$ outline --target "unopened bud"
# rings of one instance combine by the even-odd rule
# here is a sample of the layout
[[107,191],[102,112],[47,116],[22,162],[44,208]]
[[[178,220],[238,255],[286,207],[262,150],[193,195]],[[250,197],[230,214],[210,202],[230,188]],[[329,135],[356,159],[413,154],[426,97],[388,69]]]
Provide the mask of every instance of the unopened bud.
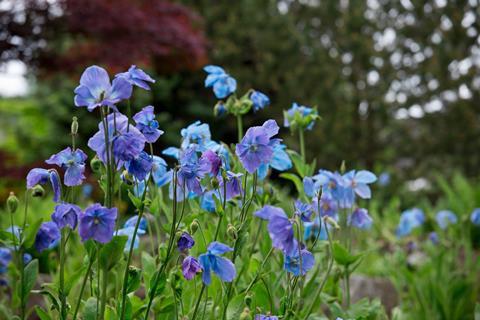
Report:
[[77,117],[73,117],[72,119],[71,130],[72,135],[77,135],[79,126]]
[[45,192],[44,188],[40,185],[36,185],[31,189],[32,191],[32,197],[43,197],[45,193]]
[[346,172],[346,164],[345,160],[343,160],[340,167],[340,173],[343,174]]
[[231,239],[236,240],[238,236],[237,231],[235,227],[233,225],[229,224],[227,227],[227,234]]
[[190,233],[191,235],[196,234],[194,233],[198,230],[199,226],[199,221],[196,219],[194,219],[190,225]]
[[249,307],[251,307],[252,297],[251,293],[247,293],[244,299],[245,306],[246,304]]
[[251,320],[253,319],[249,308],[247,306],[242,312],[240,315],[239,319],[242,320]]
[[177,231],[176,234],[176,239],[180,238],[182,236],[183,232],[181,231]]
[[18,199],[13,192],[10,192],[9,196],[7,199],[7,206],[9,213],[13,214],[14,213],[15,213],[18,207],[19,201]]
[[98,173],[101,169],[102,165],[102,161],[97,157],[95,156],[90,162],[90,166],[93,172]]
[[338,221],[336,221],[332,218],[329,216],[327,216],[324,218],[326,223],[327,223],[336,229],[340,229],[340,227],[337,222]]

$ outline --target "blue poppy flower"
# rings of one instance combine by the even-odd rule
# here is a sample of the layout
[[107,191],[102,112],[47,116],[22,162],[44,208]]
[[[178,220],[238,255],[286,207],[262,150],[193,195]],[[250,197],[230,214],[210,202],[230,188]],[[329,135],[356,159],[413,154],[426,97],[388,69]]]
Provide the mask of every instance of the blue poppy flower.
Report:
[[327,193],[322,193],[321,198],[320,196],[320,201],[318,201],[318,196],[314,197],[312,201],[312,206],[316,213],[317,212],[322,217],[328,216],[333,218],[337,217],[338,212],[338,208],[337,203],[333,198],[330,193],[325,192]]
[[51,249],[57,245],[61,237],[59,228],[57,226],[54,222],[49,221],[42,223],[36,235],[35,242],[35,247],[38,252],[41,252],[47,249]]
[[377,179],[376,175],[369,171],[365,170],[358,171],[351,171],[344,175],[345,182],[349,189],[352,189],[360,198],[365,199],[371,199],[371,192],[370,188],[368,184],[374,183]]
[[139,112],[133,116],[133,120],[134,120],[136,124],[136,128],[144,135],[147,142],[150,143],[155,143],[158,139],[164,132],[158,129],[159,127],[158,121],[155,119],[154,110],[154,106],[146,106]]
[[256,112],[270,105],[270,100],[268,96],[263,93],[259,91],[253,91],[250,95],[250,100],[252,101],[253,105],[254,112]]
[[188,256],[183,260],[182,265],[182,273],[185,279],[188,280],[192,280],[197,273],[201,272],[202,268],[198,260],[191,256]]
[[89,239],[93,239],[101,243],[108,243],[112,239],[114,232],[117,215],[117,208],[106,208],[97,203],[91,205],[80,215],[79,222],[79,233],[83,242]]
[[294,214],[300,217],[302,221],[306,222],[310,221],[311,216],[314,212],[313,208],[311,204],[305,203],[297,199],[294,203],[294,207],[295,211]]
[[297,249],[289,254],[285,254],[284,259],[284,268],[286,271],[291,273],[295,276],[305,275],[309,270],[313,268],[315,261],[314,257],[312,253],[305,249],[301,249],[299,253]]
[[[241,173],[236,173],[229,171],[227,171],[226,176],[226,200],[230,200],[235,197],[242,194],[243,191],[241,181],[241,177],[244,175]],[[223,198],[223,187],[224,183],[223,178],[222,176],[219,181],[219,191]]]
[[153,180],[157,186],[157,187],[161,187],[165,185],[171,181],[171,177],[172,177],[171,171],[168,170],[167,164],[163,158],[157,156],[153,156],[152,159],[153,163],[152,164],[152,176]]
[[471,222],[475,225],[480,225],[480,208],[476,208],[472,213],[470,218]]
[[144,151],[143,151],[134,159],[126,162],[125,166],[128,172],[133,175],[136,179],[140,181],[145,180],[151,171],[153,166],[153,158]]
[[262,164],[268,164],[271,160],[273,156],[275,146],[280,143],[280,139],[271,139],[278,133],[279,128],[275,121],[276,120],[268,120],[261,126],[257,126],[249,128],[239,144],[236,145],[236,153],[245,169],[250,173],[254,173]]
[[263,164],[259,167],[258,171],[258,179],[263,180],[267,175],[269,166],[278,171],[286,171],[292,168],[293,165],[289,155],[286,151],[286,145],[280,143],[273,146],[273,156],[271,160],[268,164]]
[[77,107],[87,107],[89,112],[100,106],[107,106],[116,110],[116,104],[122,100],[130,98],[132,91],[132,85],[123,77],[118,77],[113,80],[112,84],[110,84],[110,79],[106,70],[100,67],[94,65],[87,68],[83,73],[80,79],[80,85],[75,90],[74,102]]
[[318,113],[317,113],[316,109],[301,105],[294,102],[291,107],[291,108],[284,112],[284,127],[288,127],[295,131],[295,130],[299,129],[304,130],[312,130],[314,126],[315,121],[318,117]]
[[207,285],[211,285],[211,274],[212,270],[222,281],[228,282],[232,282],[236,275],[236,270],[234,265],[229,259],[219,256],[227,252],[233,251],[234,249],[222,243],[216,241],[209,244],[208,248],[206,253],[199,256],[199,262],[203,270],[202,277],[202,281]]
[[270,315],[266,315],[259,314],[255,315],[255,320],[278,320],[278,317],[276,316]]
[[447,210],[441,210],[443,211],[439,211],[436,215],[436,219],[437,223],[441,229],[445,229],[447,228],[449,224],[456,224],[458,220],[457,216],[451,211]]
[[179,238],[177,242],[177,246],[178,250],[183,251],[190,249],[194,246],[195,242],[191,235],[186,232],[183,232]]
[[201,157],[205,159],[206,163],[207,161],[210,167],[209,172],[212,176],[217,176],[219,172],[222,162],[221,158],[214,152],[211,150],[207,150],[203,152]]
[[330,228],[329,224],[324,223],[326,222],[318,216],[316,216],[313,222],[304,222],[304,235],[303,237],[305,241],[309,240],[310,239],[314,239],[318,237],[319,240],[327,240],[328,238],[326,230],[326,228]]
[[82,150],[78,149],[72,150],[69,146],[63,150],[56,154],[52,155],[49,159],[45,161],[48,164],[52,164],[56,165],[65,169],[64,182],[65,186],[74,186],[81,185],[85,178],[84,174],[85,168],[85,161],[87,158],[87,156]]
[[294,228],[292,222],[288,218],[283,209],[274,206],[266,205],[261,209],[255,212],[254,215],[264,220],[269,221],[267,226],[271,240],[272,240],[272,246],[283,251],[288,254],[297,249],[298,245],[297,241],[294,236]]
[[348,218],[348,224],[353,226],[359,229],[366,230],[370,229],[373,222],[372,218],[369,215],[367,210],[362,208],[356,208]]
[[234,92],[235,92],[237,84],[235,79],[228,74],[220,67],[212,65],[204,66],[204,71],[208,74],[205,80],[205,88],[213,87],[214,95],[219,99],[225,98]]
[[57,171],[52,169],[48,170],[40,168],[35,168],[30,170],[26,177],[27,183],[27,189],[31,189],[38,184],[43,185],[50,181],[52,188],[54,192],[54,196],[53,198],[54,202],[59,202],[61,197],[61,185],[60,178]]
[[148,84],[148,82],[153,83],[156,81],[152,78],[141,69],[137,68],[134,64],[128,70],[127,72],[120,73],[115,76],[116,78],[121,77],[127,80],[131,85],[135,85],[141,88],[146,90],[150,90],[150,88]]
[[200,182],[201,179],[209,172],[210,166],[209,162],[204,158],[199,158],[197,154],[197,150],[195,146],[191,146],[184,151],[181,155],[180,160],[180,168],[178,171],[178,186],[177,190],[185,188],[187,189],[184,191],[189,191],[194,193],[197,195],[201,195],[203,191]]
[[413,229],[420,227],[425,221],[425,217],[423,211],[417,208],[414,208],[409,210],[404,211],[401,215],[399,224],[397,228],[396,233],[398,237],[403,237],[409,235]]
[[[124,248],[124,252],[128,252],[130,249],[133,238],[133,236],[135,229],[134,227],[124,227],[124,228],[117,230],[115,234],[121,236],[127,236],[128,238]],[[134,249],[138,249],[140,241],[140,235],[142,235],[146,233],[145,229],[138,228],[137,231],[134,242],[134,246],[133,247]]]
[[[124,228],[135,227],[138,219],[138,215],[135,215],[127,220],[124,224],[123,226]],[[146,231],[148,227],[148,223],[146,218],[144,217],[142,217],[140,221],[139,228],[145,231]]]
[[215,212],[216,208],[215,206],[214,195],[219,199],[218,192],[217,190],[212,190],[204,193],[202,197],[200,205],[203,210],[210,212]]
[[81,209],[77,206],[73,204],[67,203],[62,203],[55,206],[54,212],[51,216],[53,222],[55,222],[58,228],[61,229],[67,227],[71,228],[72,230],[76,228],[78,220],[78,218],[81,214]]
[[185,149],[193,144],[198,146],[198,151],[202,152],[206,150],[206,146],[211,140],[211,134],[210,130],[209,125],[205,123],[201,123],[200,121],[197,121],[182,129],[181,132],[182,139],[181,148]]

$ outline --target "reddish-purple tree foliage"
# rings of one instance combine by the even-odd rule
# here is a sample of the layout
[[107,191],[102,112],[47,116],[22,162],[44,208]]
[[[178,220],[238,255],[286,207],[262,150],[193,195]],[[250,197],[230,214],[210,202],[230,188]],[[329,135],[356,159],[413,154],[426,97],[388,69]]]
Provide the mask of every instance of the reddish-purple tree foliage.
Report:
[[186,69],[195,69],[206,62],[206,41],[201,28],[201,19],[185,6],[165,1],[151,0],[61,0],[52,4],[44,0],[24,0],[22,6],[0,12],[0,20],[6,28],[0,40],[0,48],[8,49],[8,54],[3,54],[2,60],[18,58],[38,67],[42,71],[50,72],[60,70],[64,72],[75,72],[89,64],[103,64],[116,71],[123,70],[133,62],[150,66],[159,72],[164,73]]

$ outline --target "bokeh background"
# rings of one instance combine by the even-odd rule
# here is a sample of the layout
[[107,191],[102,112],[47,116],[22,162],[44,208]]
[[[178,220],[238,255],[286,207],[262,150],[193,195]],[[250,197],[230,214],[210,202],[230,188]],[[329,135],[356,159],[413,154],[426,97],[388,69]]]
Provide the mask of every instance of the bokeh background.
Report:
[[[319,167],[336,170],[344,159],[348,168],[367,168],[376,172],[389,174],[391,192],[408,195],[406,202],[415,203],[417,196],[436,197],[438,190],[435,182],[439,174],[447,179],[454,175],[462,175],[476,183],[480,172],[480,72],[479,0],[375,0],[359,1],[337,0],[248,0],[225,1],[193,0],[169,1],[135,0],[0,0],[0,198],[5,199],[10,189],[22,188],[27,171],[70,143],[69,126],[72,116],[80,118],[80,143],[86,151],[86,141],[95,131],[99,117],[73,105],[73,91],[84,68],[95,63],[107,68],[111,74],[125,70],[133,63],[143,68],[157,80],[151,91],[135,97],[135,110],[149,104],[155,105],[161,127],[166,133],[155,146],[158,152],[168,146],[179,144],[180,129],[197,119],[209,123],[215,140],[234,142],[236,129],[234,119],[213,117],[213,107],[216,101],[210,89],[203,88],[203,65],[214,64],[224,67],[238,81],[240,93],[253,87],[270,95],[271,107],[246,117],[246,126],[258,124],[269,117],[283,123],[282,112],[295,101],[303,105],[317,106],[322,119],[306,137],[308,158],[317,159]],[[297,141],[284,129],[282,135],[293,150]]]

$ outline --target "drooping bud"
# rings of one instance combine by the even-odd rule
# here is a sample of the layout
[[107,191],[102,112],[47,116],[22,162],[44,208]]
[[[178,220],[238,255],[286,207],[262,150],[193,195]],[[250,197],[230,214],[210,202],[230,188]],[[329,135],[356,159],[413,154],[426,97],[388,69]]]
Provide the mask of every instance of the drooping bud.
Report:
[[45,192],[44,188],[40,185],[36,185],[31,189],[32,191],[32,197],[43,197],[45,194]]
[[72,119],[71,130],[71,134],[73,135],[77,135],[79,126],[77,117],[74,116]]
[[196,219],[194,219],[190,225],[190,234],[193,235],[194,235],[197,230],[198,230],[199,226],[199,221]]
[[239,319],[242,320],[251,320],[253,319],[249,308],[247,306],[242,312]]
[[7,206],[9,213],[13,214],[14,213],[15,213],[18,207],[19,201],[18,199],[13,192],[10,192],[9,196],[7,199]]
[[99,158],[95,156],[90,162],[90,166],[93,172],[97,173],[100,172],[102,166],[102,162]]
[[227,234],[231,239],[236,240],[238,236],[237,231],[235,227],[233,225],[229,224],[227,227]]

